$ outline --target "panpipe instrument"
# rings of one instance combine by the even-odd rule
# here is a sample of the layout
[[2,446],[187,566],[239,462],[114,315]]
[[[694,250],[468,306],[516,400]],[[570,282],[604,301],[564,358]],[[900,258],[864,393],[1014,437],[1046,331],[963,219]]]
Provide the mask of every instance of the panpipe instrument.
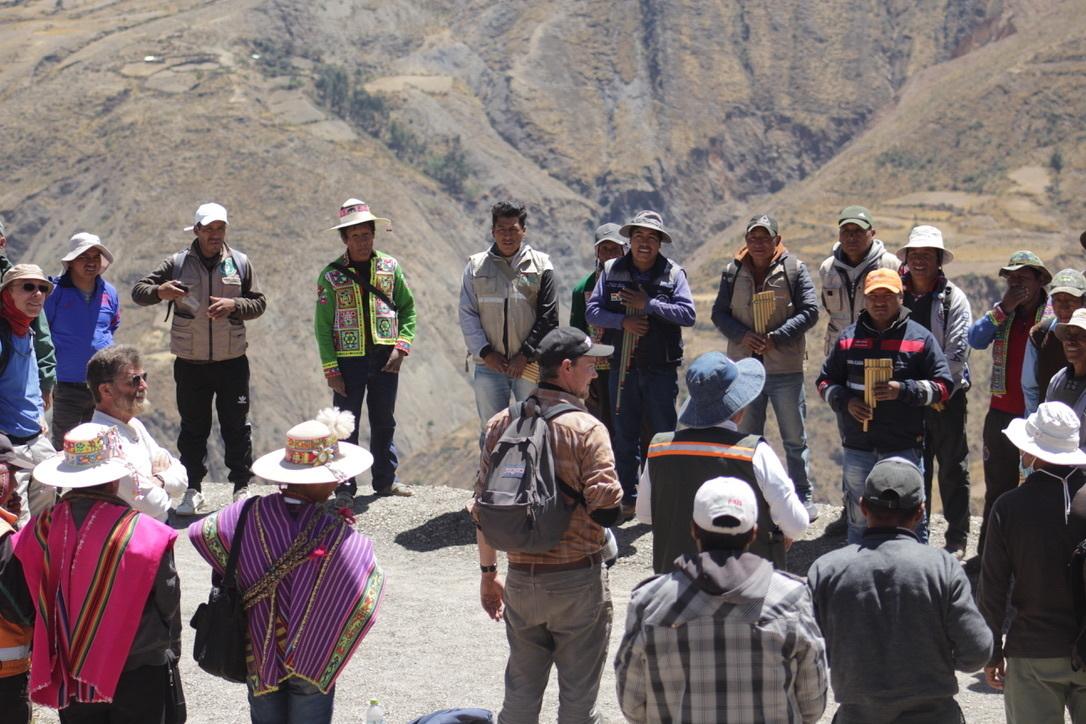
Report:
[[[629,367],[635,353],[639,337],[628,330],[624,330],[623,334],[618,372],[618,381],[614,409],[616,417],[621,407],[622,394]],[[643,317],[646,312],[634,308],[629,305],[625,305],[626,316]]]
[[[891,381],[893,373],[893,360],[889,358],[881,358],[877,359],[864,359],[864,401],[874,412],[877,402],[875,395],[875,388],[878,384]],[[863,426],[863,431],[868,432],[868,421],[864,421]]]
[[773,313],[775,306],[775,293],[771,290],[755,293],[752,298],[752,302],[754,325],[754,331],[761,335],[767,334],[769,321]]
[[526,364],[521,373],[520,378],[535,383],[540,383],[540,366],[537,360]]

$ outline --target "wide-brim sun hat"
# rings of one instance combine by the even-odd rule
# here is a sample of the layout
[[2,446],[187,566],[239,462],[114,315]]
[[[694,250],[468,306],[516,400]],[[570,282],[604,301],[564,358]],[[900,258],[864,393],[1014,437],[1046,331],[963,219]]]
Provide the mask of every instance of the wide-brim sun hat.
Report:
[[1042,285],[1048,285],[1052,280],[1052,275],[1038,255],[1031,251],[1027,250],[1018,250],[1010,258],[1008,264],[1000,268],[998,276],[1003,277],[1012,272],[1024,268],[1032,268],[1037,270],[1041,274],[1042,280]]
[[67,488],[83,488],[96,486],[119,480],[131,474],[131,469],[121,456],[121,445],[116,428],[96,423],[83,423],[69,431],[64,438],[63,451],[35,466],[32,476],[38,481],[49,486]]
[[67,270],[71,262],[90,249],[97,248],[101,253],[101,272],[104,272],[113,261],[113,255],[97,235],[81,232],[72,236],[69,241],[69,252],[61,258],[62,265]]
[[672,237],[665,227],[661,216],[658,212],[650,210],[638,211],[636,215],[618,230],[622,237],[630,238],[634,227],[641,227],[657,231],[661,236],[662,243],[672,243]]
[[1034,456],[1046,462],[1057,465],[1080,466],[1086,465],[1086,453],[1079,448],[1079,432],[1080,422],[1073,410],[1062,402],[1047,402],[1041,404],[1035,412],[1025,419],[1019,418],[1013,420],[1003,431],[1004,435],[1021,451]]
[[338,212],[338,224],[326,230],[331,231],[371,221],[375,222],[374,227],[375,234],[381,230],[390,231],[391,227],[390,219],[375,216],[371,211],[369,206],[364,201],[354,198],[350,198],[343,203]]
[[943,236],[941,230],[934,226],[928,225],[920,225],[913,228],[910,232],[906,244],[897,251],[898,258],[903,262],[907,262],[907,253],[908,249],[929,248],[942,252],[942,263],[945,264],[953,261],[954,257],[953,253],[946,249]]
[[1074,327],[1079,329],[1086,330],[1086,308],[1075,309],[1067,323],[1057,323],[1054,328],[1053,332],[1059,340],[1064,341],[1069,328]]
[[761,362],[753,358],[733,361],[721,352],[715,351],[698,356],[687,370],[686,379],[689,396],[680,409],[678,418],[681,423],[689,427],[700,428],[710,427],[725,422],[750,403],[760,394],[764,386],[766,374]]
[[368,450],[356,445],[339,441],[351,434],[354,427],[354,415],[332,407],[320,411],[315,419],[298,424],[287,431],[287,446],[266,454],[254,461],[252,468],[255,475],[270,483],[302,485],[323,484],[334,482],[342,483],[370,468],[373,463],[373,456]]

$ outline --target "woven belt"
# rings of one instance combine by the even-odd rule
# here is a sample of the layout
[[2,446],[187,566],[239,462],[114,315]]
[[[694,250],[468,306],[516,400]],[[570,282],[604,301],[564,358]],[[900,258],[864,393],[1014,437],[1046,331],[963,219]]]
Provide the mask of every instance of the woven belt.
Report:
[[602,551],[565,563],[528,563],[508,562],[509,570],[521,571],[533,575],[589,568],[602,562],[603,558]]

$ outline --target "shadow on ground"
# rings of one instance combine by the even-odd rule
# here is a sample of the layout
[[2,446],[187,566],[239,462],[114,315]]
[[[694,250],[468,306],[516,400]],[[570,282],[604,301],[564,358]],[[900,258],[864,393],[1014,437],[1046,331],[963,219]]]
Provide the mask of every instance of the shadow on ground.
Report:
[[394,541],[408,550],[419,552],[427,552],[457,546],[474,545],[476,541],[475,526],[466,510],[458,510],[441,514],[414,528],[401,532],[395,536]]

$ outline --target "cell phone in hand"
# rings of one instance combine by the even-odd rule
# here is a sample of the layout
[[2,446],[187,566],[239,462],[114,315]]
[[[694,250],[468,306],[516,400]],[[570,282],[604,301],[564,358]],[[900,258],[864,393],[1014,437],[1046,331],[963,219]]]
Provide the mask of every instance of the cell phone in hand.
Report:
[[190,291],[190,287],[186,284],[175,280],[174,284],[178,288],[183,292],[187,293]]

